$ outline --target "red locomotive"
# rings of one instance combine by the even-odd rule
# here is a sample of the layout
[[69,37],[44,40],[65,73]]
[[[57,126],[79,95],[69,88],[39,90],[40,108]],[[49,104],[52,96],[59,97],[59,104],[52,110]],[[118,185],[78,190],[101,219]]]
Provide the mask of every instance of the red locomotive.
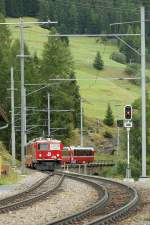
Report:
[[61,142],[61,141],[48,138],[38,138],[29,142],[26,147],[25,161],[25,165],[28,167],[33,168],[44,170],[54,170],[54,169],[56,166],[61,164],[62,158],[62,152],[63,146]]
[[77,147],[71,146],[73,147],[64,147],[62,154],[62,161],[63,165],[65,163],[75,163],[77,164],[90,163],[94,161],[95,149],[92,147]]

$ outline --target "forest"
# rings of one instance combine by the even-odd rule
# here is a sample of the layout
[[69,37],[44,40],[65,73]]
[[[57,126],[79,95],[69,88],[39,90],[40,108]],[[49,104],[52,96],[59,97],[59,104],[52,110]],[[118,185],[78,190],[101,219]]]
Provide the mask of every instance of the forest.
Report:
[[[119,0],[121,1],[113,0],[108,1],[102,0],[39,0],[0,0],[0,9],[4,16],[11,17],[31,16],[37,18],[41,21],[46,21],[49,19],[58,22],[57,29],[60,33],[73,33],[86,34],[90,33],[94,34],[99,33],[138,33],[140,25],[138,23],[122,25],[114,26],[110,26],[111,23],[119,22],[132,21],[140,21],[140,8],[141,0],[127,0],[129,1]],[[149,53],[150,51],[150,26],[146,26],[147,61],[150,59]],[[134,55],[131,51],[127,52],[127,48],[120,46],[120,50],[126,55],[128,62],[132,60],[138,61]],[[137,49],[139,44],[137,40],[132,40],[132,38],[124,38],[127,43],[132,42],[132,46]],[[146,17],[148,20],[149,14],[149,6],[148,1],[144,1],[146,8]],[[120,44],[120,42],[117,43]]]

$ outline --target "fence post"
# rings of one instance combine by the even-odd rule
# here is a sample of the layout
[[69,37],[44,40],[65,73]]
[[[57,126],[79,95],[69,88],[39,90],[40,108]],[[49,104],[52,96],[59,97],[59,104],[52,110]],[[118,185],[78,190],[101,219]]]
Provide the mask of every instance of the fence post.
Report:
[[80,163],[79,165],[79,169],[78,173],[80,174],[81,169],[80,168]]
[[87,166],[88,165],[84,164],[84,173],[86,176],[87,172]]

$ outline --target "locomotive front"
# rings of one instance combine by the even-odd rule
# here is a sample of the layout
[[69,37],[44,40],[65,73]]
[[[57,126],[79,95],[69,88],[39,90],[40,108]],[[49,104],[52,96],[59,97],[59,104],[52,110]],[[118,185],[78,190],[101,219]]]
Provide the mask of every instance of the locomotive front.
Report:
[[[27,152],[26,157],[28,160],[28,162],[30,157],[30,167],[33,167],[37,169],[44,170],[53,170],[58,167],[61,163],[62,159],[62,152],[63,146],[61,142],[61,141],[50,139],[51,138],[43,139],[42,138],[34,141],[31,144],[27,145]],[[27,166],[29,166],[27,162]]]

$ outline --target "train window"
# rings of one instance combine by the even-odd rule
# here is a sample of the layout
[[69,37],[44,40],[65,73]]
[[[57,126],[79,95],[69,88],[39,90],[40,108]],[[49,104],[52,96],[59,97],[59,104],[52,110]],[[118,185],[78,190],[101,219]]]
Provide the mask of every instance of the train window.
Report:
[[54,144],[50,144],[50,150],[60,150],[60,144],[52,143]]
[[48,145],[47,143],[42,143],[38,144],[38,150],[49,150]]
[[74,150],[74,155],[77,156],[89,156],[93,155],[93,151],[89,150],[84,150],[80,149],[82,150]]

